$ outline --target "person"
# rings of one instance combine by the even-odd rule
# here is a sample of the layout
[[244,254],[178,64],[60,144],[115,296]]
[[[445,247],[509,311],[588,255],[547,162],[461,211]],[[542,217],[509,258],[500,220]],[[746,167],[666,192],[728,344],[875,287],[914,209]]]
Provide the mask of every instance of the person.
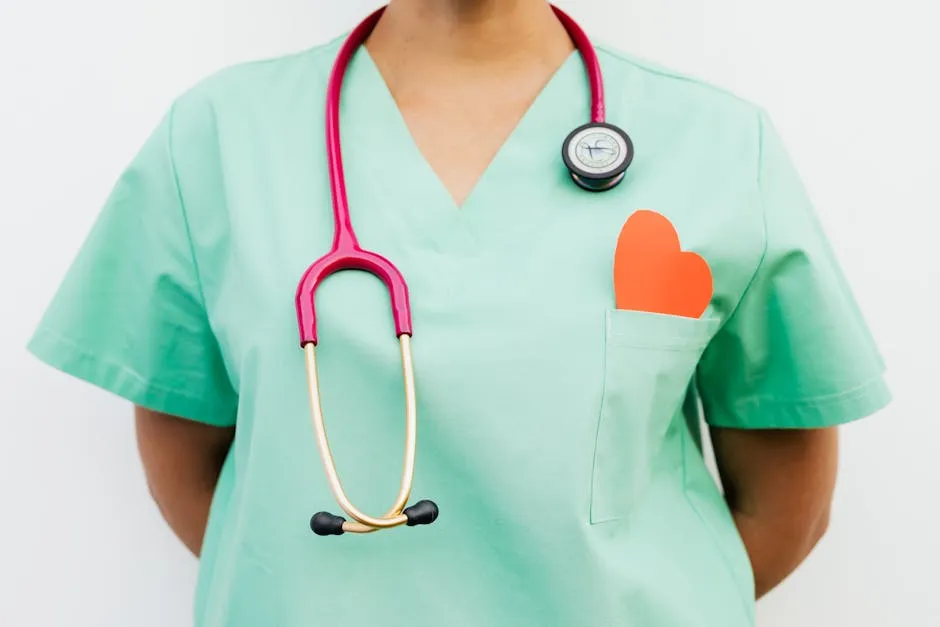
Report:
[[[151,493],[170,527],[201,561],[194,613],[198,627],[348,625],[535,627],[557,626],[742,627],[754,625],[755,603],[804,561],[826,529],[836,474],[838,425],[870,415],[889,402],[882,361],[782,140],[763,109],[708,84],[599,45],[609,119],[631,134],[637,154],[621,185],[595,194],[573,184],[558,152],[565,135],[586,121],[591,102],[584,67],[565,29],[544,0],[393,0],[345,72],[340,128],[350,209],[362,245],[391,258],[408,281],[414,318],[413,352],[420,423],[414,493],[437,501],[441,515],[432,525],[329,538],[310,533],[310,514],[334,503],[314,439],[293,304],[298,279],[333,238],[324,125],[325,87],[342,38],[293,55],[226,68],[181,94],[118,182],[29,344],[39,359],[135,403],[139,449]],[[399,479],[403,436],[401,371],[385,286],[366,273],[346,272],[329,277],[316,293],[323,412],[335,458],[349,495],[371,513],[384,511]],[[696,292],[702,315],[620,305],[620,301],[681,298]],[[708,472],[700,423],[710,430],[721,485]],[[658,236],[672,227],[679,244]]]

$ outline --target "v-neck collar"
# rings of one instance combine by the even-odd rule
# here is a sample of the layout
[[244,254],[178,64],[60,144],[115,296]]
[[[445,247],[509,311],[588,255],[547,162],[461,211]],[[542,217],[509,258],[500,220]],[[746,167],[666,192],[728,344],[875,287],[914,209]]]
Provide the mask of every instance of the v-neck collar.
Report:
[[[523,221],[529,206],[507,206],[508,199],[527,195],[529,189],[551,188],[567,178],[560,155],[562,142],[571,130],[588,119],[590,102],[588,84],[579,52],[574,51],[559,65],[491,159],[460,207],[417,145],[398,106],[377,66],[365,47],[360,47],[351,60],[344,83],[340,117],[344,162],[347,166],[347,177],[358,179],[357,186],[348,185],[352,211],[359,204],[380,205],[362,211],[395,212],[382,221],[409,239],[420,238],[422,246],[437,249],[443,254],[474,255],[482,250],[480,238],[487,237],[493,227],[499,227],[507,238],[515,229],[507,229],[506,220]],[[392,198],[406,189],[407,198]]]
[[508,135],[504,138],[462,202],[458,204],[443,181],[431,165],[415,140],[407,123],[385,79],[365,45],[357,52],[362,58],[363,70],[368,81],[376,83],[381,102],[375,103],[377,107],[387,107],[394,112],[395,122],[389,130],[401,136],[403,144],[407,144],[407,151],[413,158],[408,161],[419,164],[422,178],[432,182],[449,201],[447,209],[454,211],[471,211],[479,189],[484,186],[492,170],[498,168],[503,156],[520,133],[537,118],[546,101],[550,100],[558,84],[563,82],[572,67],[577,64],[579,57],[577,50],[572,51],[553,72],[517,121]]

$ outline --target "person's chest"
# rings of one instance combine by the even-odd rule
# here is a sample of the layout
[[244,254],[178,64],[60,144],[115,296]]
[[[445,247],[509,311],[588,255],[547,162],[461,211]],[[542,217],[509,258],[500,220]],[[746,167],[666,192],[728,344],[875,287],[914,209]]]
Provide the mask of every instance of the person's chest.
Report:
[[[343,102],[341,121],[342,149],[351,216],[361,245],[389,258],[406,275],[417,325],[428,315],[426,326],[457,334],[488,328],[518,338],[538,327],[555,329],[559,335],[575,333],[614,305],[612,266],[618,235],[628,217],[642,208],[663,214],[675,228],[681,247],[702,255],[712,268],[716,313],[729,309],[760,255],[761,225],[753,188],[734,171],[723,172],[708,160],[709,147],[696,145],[693,129],[650,127],[621,108],[638,143],[637,159],[620,186],[605,193],[587,193],[570,182],[559,154],[565,133],[581,122],[586,110],[586,96],[570,90],[579,85],[577,66],[567,68],[568,78],[549,85],[488,163],[461,208],[414,142],[389,95],[371,83],[351,84]],[[224,139],[219,180],[226,221],[203,225],[204,251],[198,250],[214,323],[222,333],[233,366],[254,342],[283,341],[293,333],[293,297],[298,279],[311,262],[328,251],[334,232],[323,137],[315,112],[296,107],[294,119],[281,118],[253,128],[244,125]],[[387,297],[377,282],[339,275],[325,282],[316,301],[325,335],[333,320],[352,325],[359,311],[388,313]],[[356,296],[343,285],[371,285]],[[610,112],[612,119],[621,113],[614,102]],[[377,316],[374,325],[390,325]]]
[[[587,99],[571,89],[579,75],[574,72],[529,111],[489,164],[460,209],[413,142],[387,95],[353,82],[342,111],[341,134],[350,216],[361,246],[386,257],[400,270],[408,286],[414,331],[412,341],[422,433],[431,433],[440,456],[449,451],[497,483],[512,474],[519,493],[535,511],[549,512],[560,493],[578,502],[592,488],[592,521],[623,514],[622,481],[642,487],[705,346],[736,303],[760,259],[762,226],[751,188],[740,171],[707,163],[708,130],[672,127],[632,114],[616,102],[609,113],[635,135],[639,152],[623,183],[611,191],[591,194],[570,181],[559,152],[562,140],[583,119]],[[312,452],[295,305],[296,288],[306,268],[330,249],[334,230],[322,127],[316,113],[295,106],[293,114],[222,130],[218,192],[225,218],[195,220],[191,226],[212,326],[241,403],[242,433],[266,433],[282,452],[279,464],[306,463]],[[387,454],[389,477],[396,473],[387,442],[400,442],[401,367],[388,292],[376,278],[352,269],[330,276],[315,292],[324,409],[332,438],[349,446],[347,457],[370,467],[364,486],[376,475],[366,461]],[[614,262],[618,238],[628,219],[642,209],[656,211],[676,230],[676,248],[701,255],[711,269],[714,292],[701,318],[615,309]],[[651,258],[642,262],[664,289],[684,289]],[[424,460],[448,476],[448,461],[426,452]],[[557,493],[530,490],[548,477]]]
[[[667,352],[677,339],[690,335],[704,339],[732,309],[761,255],[761,220],[743,163],[717,163],[709,130],[691,122],[687,128],[670,126],[617,100],[609,104],[610,117],[634,135],[638,154],[622,185],[610,191],[590,194],[569,181],[559,150],[566,133],[582,122],[588,105],[577,63],[568,63],[545,89],[492,158],[460,209],[415,142],[390,96],[375,79],[354,70],[341,109],[341,141],[351,218],[361,246],[386,257],[401,271],[408,286],[413,317],[416,373],[424,388],[449,390],[456,405],[468,406],[453,390],[466,389],[469,398],[480,398],[482,390],[504,401],[507,410],[531,405],[544,389],[553,389],[545,409],[562,397],[584,407],[599,402],[611,337],[641,339]],[[322,128],[316,109],[290,108],[290,116],[260,116],[252,123],[220,129],[219,195],[224,199],[225,219],[192,225],[211,321],[236,388],[258,382],[242,374],[258,372],[258,362],[302,369],[294,306],[296,285],[309,264],[329,250],[334,230]],[[660,213],[674,228],[680,248],[700,254],[711,268],[714,295],[700,321],[673,320],[671,316],[622,316],[615,311],[614,259],[619,233],[629,217],[642,208]],[[390,386],[401,377],[388,294],[381,282],[361,272],[350,271],[331,276],[317,289],[315,300],[322,347]],[[663,284],[678,278],[656,275]]]

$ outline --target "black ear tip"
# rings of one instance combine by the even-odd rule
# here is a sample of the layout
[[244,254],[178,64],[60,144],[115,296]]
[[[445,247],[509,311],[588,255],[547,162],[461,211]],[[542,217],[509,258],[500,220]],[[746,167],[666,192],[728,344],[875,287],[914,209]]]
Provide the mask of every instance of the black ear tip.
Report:
[[311,529],[315,534],[320,536],[339,535],[343,535],[343,523],[346,523],[345,519],[327,512],[319,512],[311,518],[310,525]]
[[423,500],[416,503],[403,511],[408,520],[407,525],[412,526],[430,524],[437,520],[439,513],[439,508],[433,501],[427,500]]

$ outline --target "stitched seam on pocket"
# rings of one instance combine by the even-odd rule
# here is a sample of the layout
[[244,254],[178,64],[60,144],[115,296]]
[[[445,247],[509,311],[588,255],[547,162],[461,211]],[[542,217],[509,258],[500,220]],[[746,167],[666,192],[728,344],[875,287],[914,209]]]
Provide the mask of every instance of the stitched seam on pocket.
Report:
[[[607,362],[609,354],[610,343],[605,336],[602,368],[602,385],[600,402],[596,412],[596,419],[591,472],[589,477],[590,485],[589,490],[588,513],[588,522],[592,525],[611,520],[609,517],[602,520],[595,520],[594,512],[595,498],[595,479],[597,471],[597,460],[599,445],[599,440],[604,414],[604,408],[608,392],[608,367]],[[605,323],[605,334],[609,332]]]
[[[702,350],[711,342],[716,324],[715,318],[700,319],[675,317],[667,314],[656,314],[645,312],[636,312],[628,310],[608,309],[605,315],[605,342],[611,344],[640,349],[650,349],[677,352]],[[639,327],[644,321],[651,324],[646,327]],[[675,325],[675,330],[666,326],[667,319],[669,325]]]
[[689,495],[687,479],[687,463],[686,450],[688,438],[687,430],[683,430],[681,447],[682,461],[682,493],[684,499],[698,520],[699,524],[704,528],[723,564],[726,575],[731,581],[741,605],[745,622],[748,627],[755,625],[751,610],[753,605],[747,598],[736,574],[734,566],[727,557],[712,528]]

